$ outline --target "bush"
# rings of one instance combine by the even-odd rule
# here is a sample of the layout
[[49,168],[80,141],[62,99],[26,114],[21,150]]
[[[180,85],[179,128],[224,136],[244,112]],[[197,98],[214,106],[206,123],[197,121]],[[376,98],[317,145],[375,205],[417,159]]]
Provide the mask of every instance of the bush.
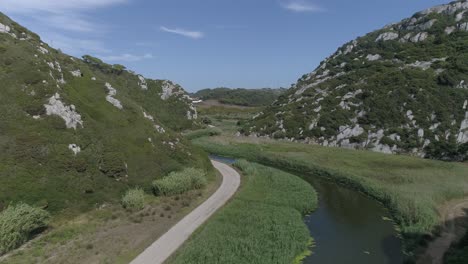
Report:
[[203,137],[221,135],[222,131],[221,129],[217,128],[205,128],[207,129],[203,129],[192,131],[184,135],[188,140],[191,140]]
[[21,203],[16,205],[7,207],[4,211],[0,213],[0,255],[5,254],[5,253],[18,247],[30,238],[34,231],[47,226],[50,216],[48,212],[44,210],[30,206],[23,203]]
[[133,209],[140,210],[144,208],[145,200],[145,194],[143,190],[139,188],[135,188],[137,189],[131,189],[126,192],[121,201],[122,204],[124,208],[129,209]]
[[172,172],[167,176],[161,179],[153,181],[153,185],[154,191],[156,195],[170,196],[184,193],[191,190],[203,188],[206,184],[206,177],[205,173],[201,170],[192,168],[188,168],[180,172]]

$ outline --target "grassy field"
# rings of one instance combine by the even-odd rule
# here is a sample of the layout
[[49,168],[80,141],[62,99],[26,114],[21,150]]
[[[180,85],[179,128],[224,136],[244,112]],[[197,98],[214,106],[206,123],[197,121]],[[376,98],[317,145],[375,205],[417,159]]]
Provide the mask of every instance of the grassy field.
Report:
[[234,165],[242,171],[243,183],[241,189],[231,202],[214,216],[210,221],[199,229],[196,233],[172,258],[169,262],[174,264],[187,263],[195,264],[228,263],[263,263],[267,264],[280,263],[293,263],[300,256],[309,250],[312,242],[309,232],[302,219],[303,215],[315,209],[317,204],[317,197],[313,187],[298,177],[275,169],[244,161],[239,161]]
[[299,173],[305,177],[316,176],[321,176],[363,192],[380,201],[391,210],[394,219],[398,224],[406,243],[406,249],[411,251],[421,242],[421,238],[435,229],[439,223],[437,208],[449,200],[463,197],[468,194],[468,165],[461,163],[449,163],[422,159],[405,156],[387,155],[372,152],[341,149],[249,138],[212,137],[196,139],[195,143],[211,153],[232,157],[243,158],[271,166]]

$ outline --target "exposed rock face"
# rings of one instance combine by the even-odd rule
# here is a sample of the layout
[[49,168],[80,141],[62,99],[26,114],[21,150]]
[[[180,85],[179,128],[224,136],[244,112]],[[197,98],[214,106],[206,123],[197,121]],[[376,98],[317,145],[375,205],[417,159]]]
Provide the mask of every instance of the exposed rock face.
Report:
[[139,86],[142,88],[140,89],[147,90],[148,88],[146,81],[144,77],[140,75],[138,75],[139,81]]
[[162,88],[161,99],[166,100],[167,100],[173,95],[177,88],[175,85],[168,81],[164,81]]
[[67,128],[71,128],[76,129],[79,125],[83,128],[83,122],[81,118],[81,115],[77,113],[74,105],[67,106],[62,102],[58,93],[57,93],[49,99],[49,103],[45,105],[47,115],[56,115],[62,118],[65,122]]
[[460,131],[457,140],[458,143],[463,144],[468,142],[468,112],[466,112],[465,117],[465,118],[462,122],[460,127]]
[[366,56],[366,59],[370,61],[376,61],[381,59],[381,55],[377,54],[374,55],[370,54]]
[[120,101],[113,97],[117,94],[117,90],[110,85],[112,84],[106,83],[105,85],[108,91],[108,95],[106,96],[106,100],[113,105],[119,109],[123,110],[123,107]]
[[6,25],[0,23],[0,33],[9,33],[10,31],[10,27]]
[[385,32],[378,36],[376,40],[377,42],[380,41],[386,41],[398,39],[399,37],[398,33],[392,32]]
[[79,153],[81,152],[81,148],[78,145],[74,144],[70,144],[69,147],[69,149],[73,152],[75,156]]
[[398,23],[394,23],[347,43],[326,59],[312,72],[304,75],[280,99],[250,121],[240,130],[244,134],[260,137],[272,137],[327,146],[368,149],[385,153],[406,153],[423,157],[460,160],[468,158],[466,134],[466,108],[468,108],[468,74],[464,66],[468,58],[468,52],[458,50],[451,48],[468,40],[468,1],[464,0],[428,9]]
[[69,72],[73,75],[71,76],[77,77],[81,77],[82,75],[81,71],[80,70],[80,69],[77,70]]

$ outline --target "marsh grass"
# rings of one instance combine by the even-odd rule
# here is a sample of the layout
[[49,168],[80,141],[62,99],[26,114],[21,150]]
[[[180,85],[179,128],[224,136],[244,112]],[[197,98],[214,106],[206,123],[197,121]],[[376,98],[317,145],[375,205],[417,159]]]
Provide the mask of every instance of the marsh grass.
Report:
[[424,236],[431,233],[437,226],[440,220],[438,215],[437,208],[447,201],[468,195],[468,165],[460,163],[450,163],[423,159],[406,156],[387,155],[373,152],[350,150],[267,140],[222,137],[196,139],[195,143],[211,153],[224,156],[242,158],[297,173],[306,177],[323,177],[362,192],[381,202],[389,209],[405,240],[405,249],[410,252],[418,246]]
[[281,171],[245,161],[239,161],[234,165],[241,170],[243,175],[243,185],[232,201],[197,231],[195,235],[179,250],[169,263],[209,264],[214,263],[263,263],[267,264],[280,263],[292,263],[298,256],[303,255],[310,250],[311,238],[308,230],[302,219],[303,215],[315,209],[317,205],[317,196],[312,186],[298,177]]

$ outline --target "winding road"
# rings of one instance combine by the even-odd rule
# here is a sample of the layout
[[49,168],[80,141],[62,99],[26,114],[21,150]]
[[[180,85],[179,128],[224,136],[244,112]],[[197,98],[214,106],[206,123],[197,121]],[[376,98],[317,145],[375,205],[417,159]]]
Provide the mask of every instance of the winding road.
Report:
[[217,191],[208,199],[202,204],[180,221],[167,232],[157,240],[135,259],[130,264],[161,264],[167,259],[189,238],[191,234],[207,220],[232,197],[240,186],[240,176],[238,172],[226,164],[211,160],[214,167],[222,174],[223,180],[221,185]]

